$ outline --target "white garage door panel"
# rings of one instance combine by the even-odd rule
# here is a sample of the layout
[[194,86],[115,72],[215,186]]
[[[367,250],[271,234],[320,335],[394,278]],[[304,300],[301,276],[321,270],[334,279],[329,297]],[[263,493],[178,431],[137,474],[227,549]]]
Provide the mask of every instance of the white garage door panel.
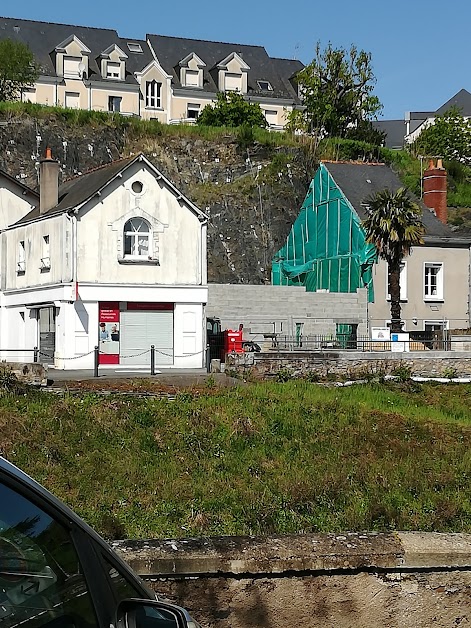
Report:
[[[126,311],[121,313],[120,334],[120,363],[132,365],[150,364],[150,346],[155,345],[155,364],[164,366],[173,364],[173,311]],[[138,354],[148,351],[144,356]]]

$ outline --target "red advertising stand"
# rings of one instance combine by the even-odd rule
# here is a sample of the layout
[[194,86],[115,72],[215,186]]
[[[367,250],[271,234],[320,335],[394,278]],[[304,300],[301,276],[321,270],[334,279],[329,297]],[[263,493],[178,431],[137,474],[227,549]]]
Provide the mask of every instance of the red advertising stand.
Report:
[[232,330],[224,330],[224,350],[225,354],[234,352],[237,353],[243,353],[243,330],[236,331]]
[[99,305],[99,364],[119,364],[119,329],[120,315],[118,302],[100,302]]

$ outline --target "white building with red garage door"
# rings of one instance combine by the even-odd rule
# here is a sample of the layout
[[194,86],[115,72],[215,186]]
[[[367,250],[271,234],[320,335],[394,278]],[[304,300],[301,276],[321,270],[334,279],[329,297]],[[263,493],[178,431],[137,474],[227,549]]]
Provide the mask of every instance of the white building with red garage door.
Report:
[[156,367],[198,368],[204,365],[205,336],[204,309],[207,299],[206,241],[207,217],[188,199],[142,154],[106,165],[72,179],[59,186],[59,164],[49,154],[40,163],[40,202],[13,224],[3,230],[1,236],[1,281],[0,346],[2,350],[24,350],[24,355],[14,356],[31,362],[32,348],[39,347],[40,360],[60,369],[93,368],[95,346],[99,346],[100,365],[123,366],[149,366],[150,348],[154,344]]

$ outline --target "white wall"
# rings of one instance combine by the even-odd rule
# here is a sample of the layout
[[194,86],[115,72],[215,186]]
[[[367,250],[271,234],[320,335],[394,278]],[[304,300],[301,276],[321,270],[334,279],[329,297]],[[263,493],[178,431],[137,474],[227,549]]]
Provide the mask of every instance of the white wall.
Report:
[[[105,284],[124,284],[171,285],[180,284],[197,285],[202,283],[205,262],[202,258],[202,225],[197,216],[180,200],[176,199],[173,192],[161,181],[156,181],[154,175],[142,163],[137,163],[123,177],[112,182],[99,198],[95,197],[79,212],[77,228],[78,254],[78,282],[93,282]],[[158,239],[153,244],[158,247],[159,266],[151,260],[143,264],[128,263],[123,257],[123,231],[126,221],[133,217],[142,217],[149,221]],[[142,195],[132,193],[132,183],[139,180],[144,186]]]

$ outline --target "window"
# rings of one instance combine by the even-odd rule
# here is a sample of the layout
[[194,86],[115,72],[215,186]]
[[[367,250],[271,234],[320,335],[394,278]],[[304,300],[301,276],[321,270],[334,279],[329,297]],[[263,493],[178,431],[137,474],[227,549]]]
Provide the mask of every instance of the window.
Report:
[[142,192],[144,187],[142,182],[137,180],[133,182],[131,186],[132,191],[137,195],[140,195]]
[[185,85],[188,86],[199,87],[199,71],[197,70],[189,70],[187,69],[185,73]]
[[154,80],[152,81],[146,81],[146,108],[161,108],[161,83]]
[[124,225],[124,256],[127,257],[144,258],[148,259],[151,255],[150,245],[151,243],[151,235],[149,223],[141,218],[132,218]]
[[65,107],[67,108],[78,109],[80,106],[80,94],[77,92],[66,92],[65,95]]
[[225,87],[225,91],[242,91],[241,86],[242,88],[242,78],[240,74],[226,73],[225,76],[225,81],[224,83]]
[[278,114],[276,110],[265,110],[264,113],[266,119],[268,124],[271,125],[276,125],[278,122]]
[[130,52],[137,53],[141,53],[143,52],[142,48],[140,44],[136,42],[127,42],[127,46]]
[[5,484],[0,482],[0,620],[1,628],[12,628],[18,626],[33,628],[41,626],[73,626],[77,628],[96,628],[98,624],[77,554],[68,529],[23,496]]
[[63,74],[64,78],[69,78],[76,79],[81,78],[80,65],[82,62],[82,58],[80,57],[64,56],[63,61]]
[[443,263],[425,263],[424,268],[424,300],[443,300]]
[[45,271],[50,270],[50,254],[49,239],[49,235],[43,236],[42,249],[42,254],[40,270]]
[[106,74],[107,78],[115,79],[119,79],[121,75],[121,64],[118,62],[114,62],[108,61],[106,67]]
[[272,91],[273,89],[271,85],[268,81],[266,81],[260,80],[262,81],[257,81],[258,86],[260,90],[265,91]]
[[111,112],[120,112],[121,110],[121,105],[122,97],[116,96],[109,96],[108,101],[108,111]]
[[[401,262],[400,269],[400,275],[399,279],[400,287],[400,301],[407,301],[407,262]],[[391,299],[390,292],[390,273],[388,267],[387,280],[387,299],[389,300]]]
[[198,104],[193,104],[189,103],[187,107],[187,119],[190,119],[195,120],[198,118],[200,111],[200,105]]
[[25,241],[19,241],[18,246],[17,272],[19,274],[24,274],[25,272],[26,267],[25,260]]

